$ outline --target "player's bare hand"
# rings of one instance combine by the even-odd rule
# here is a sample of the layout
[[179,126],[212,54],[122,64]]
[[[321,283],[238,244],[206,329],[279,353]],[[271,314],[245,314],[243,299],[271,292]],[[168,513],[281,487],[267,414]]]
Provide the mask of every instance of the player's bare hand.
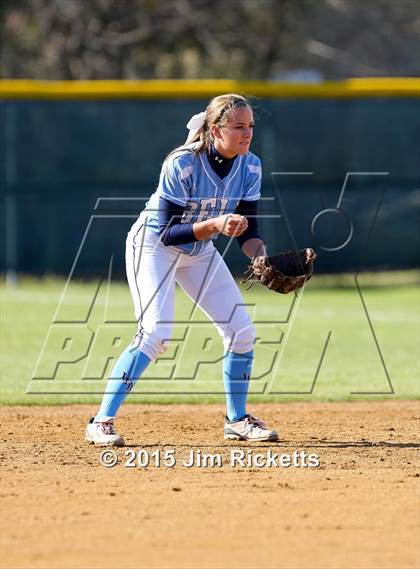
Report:
[[217,227],[220,233],[229,237],[237,237],[241,235],[248,227],[248,223],[247,218],[238,214],[226,214],[217,218]]

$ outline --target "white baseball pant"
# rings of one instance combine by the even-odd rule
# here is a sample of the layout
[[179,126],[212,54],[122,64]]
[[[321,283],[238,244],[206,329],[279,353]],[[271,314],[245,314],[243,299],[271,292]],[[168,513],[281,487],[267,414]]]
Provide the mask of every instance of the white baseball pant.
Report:
[[190,256],[174,246],[164,246],[158,236],[146,226],[147,218],[142,214],[128,234],[126,244],[126,268],[128,281],[133,300],[138,327],[136,338],[138,348],[152,360],[156,359],[166,348],[166,343],[171,337],[174,314],[175,292],[176,281],[215,325],[223,340],[225,351],[244,353],[252,351],[255,340],[255,329],[251,322],[239,290],[223,259],[211,242],[207,243],[197,256]]

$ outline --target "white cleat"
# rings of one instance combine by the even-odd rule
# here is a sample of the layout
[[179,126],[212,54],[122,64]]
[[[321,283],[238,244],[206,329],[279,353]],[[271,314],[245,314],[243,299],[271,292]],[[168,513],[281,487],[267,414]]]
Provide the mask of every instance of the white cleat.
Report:
[[278,435],[276,431],[271,430],[266,427],[263,421],[253,416],[248,414],[238,421],[234,422],[229,421],[227,417],[225,419],[224,438],[228,440],[268,441],[273,442],[278,440]]
[[94,417],[92,417],[87,425],[85,433],[85,440],[91,444],[95,444],[101,446],[124,446],[124,440],[122,436],[116,433],[113,422],[113,418],[105,417],[96,422],[94,421]]

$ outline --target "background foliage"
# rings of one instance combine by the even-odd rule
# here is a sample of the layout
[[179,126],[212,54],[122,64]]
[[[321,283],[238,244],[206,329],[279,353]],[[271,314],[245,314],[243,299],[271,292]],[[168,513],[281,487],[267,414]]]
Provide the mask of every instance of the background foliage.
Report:
[[286,80],[308,80],[335,79],[351,76],[418,76],[420,68],[418,34],[420,26],[419,3],[415,0],[370,0],[366,2],[347,0],[57,0],[3,0],[1,4],[1,77],[6,78],[30,78],[48,80],[68,79],[215,78]]

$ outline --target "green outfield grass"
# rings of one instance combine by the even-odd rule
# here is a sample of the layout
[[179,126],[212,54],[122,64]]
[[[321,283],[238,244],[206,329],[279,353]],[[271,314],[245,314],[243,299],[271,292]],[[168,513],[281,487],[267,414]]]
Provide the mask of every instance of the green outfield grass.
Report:
[[[253,316],[259,338],[255,351],[255,365],[250,389],[254,401],[315,400],[348,400],[364,398],[419,398],[419,300],[415,282],[417,275],[411,272],[359,276],[361,297],[351,276],[317,276],[295,300],[293,295],[276,295],[256,286],[243,294]],[[99,402],[113,361],[135,332],[129,289],[124,283],[99,284],[95,281],[71,283],[62,296],[66,282],[56,279],[21,279],[16,287],[1,285],[2,305],[2,356],[1,399],[3,404],[59,404]],[[192,314],[192,302],[178,289],[174,334],[165,356],[149,368],[131,396],[129,402],[223,402],[221,372],[222,343],[217,331],[199,310]]]

